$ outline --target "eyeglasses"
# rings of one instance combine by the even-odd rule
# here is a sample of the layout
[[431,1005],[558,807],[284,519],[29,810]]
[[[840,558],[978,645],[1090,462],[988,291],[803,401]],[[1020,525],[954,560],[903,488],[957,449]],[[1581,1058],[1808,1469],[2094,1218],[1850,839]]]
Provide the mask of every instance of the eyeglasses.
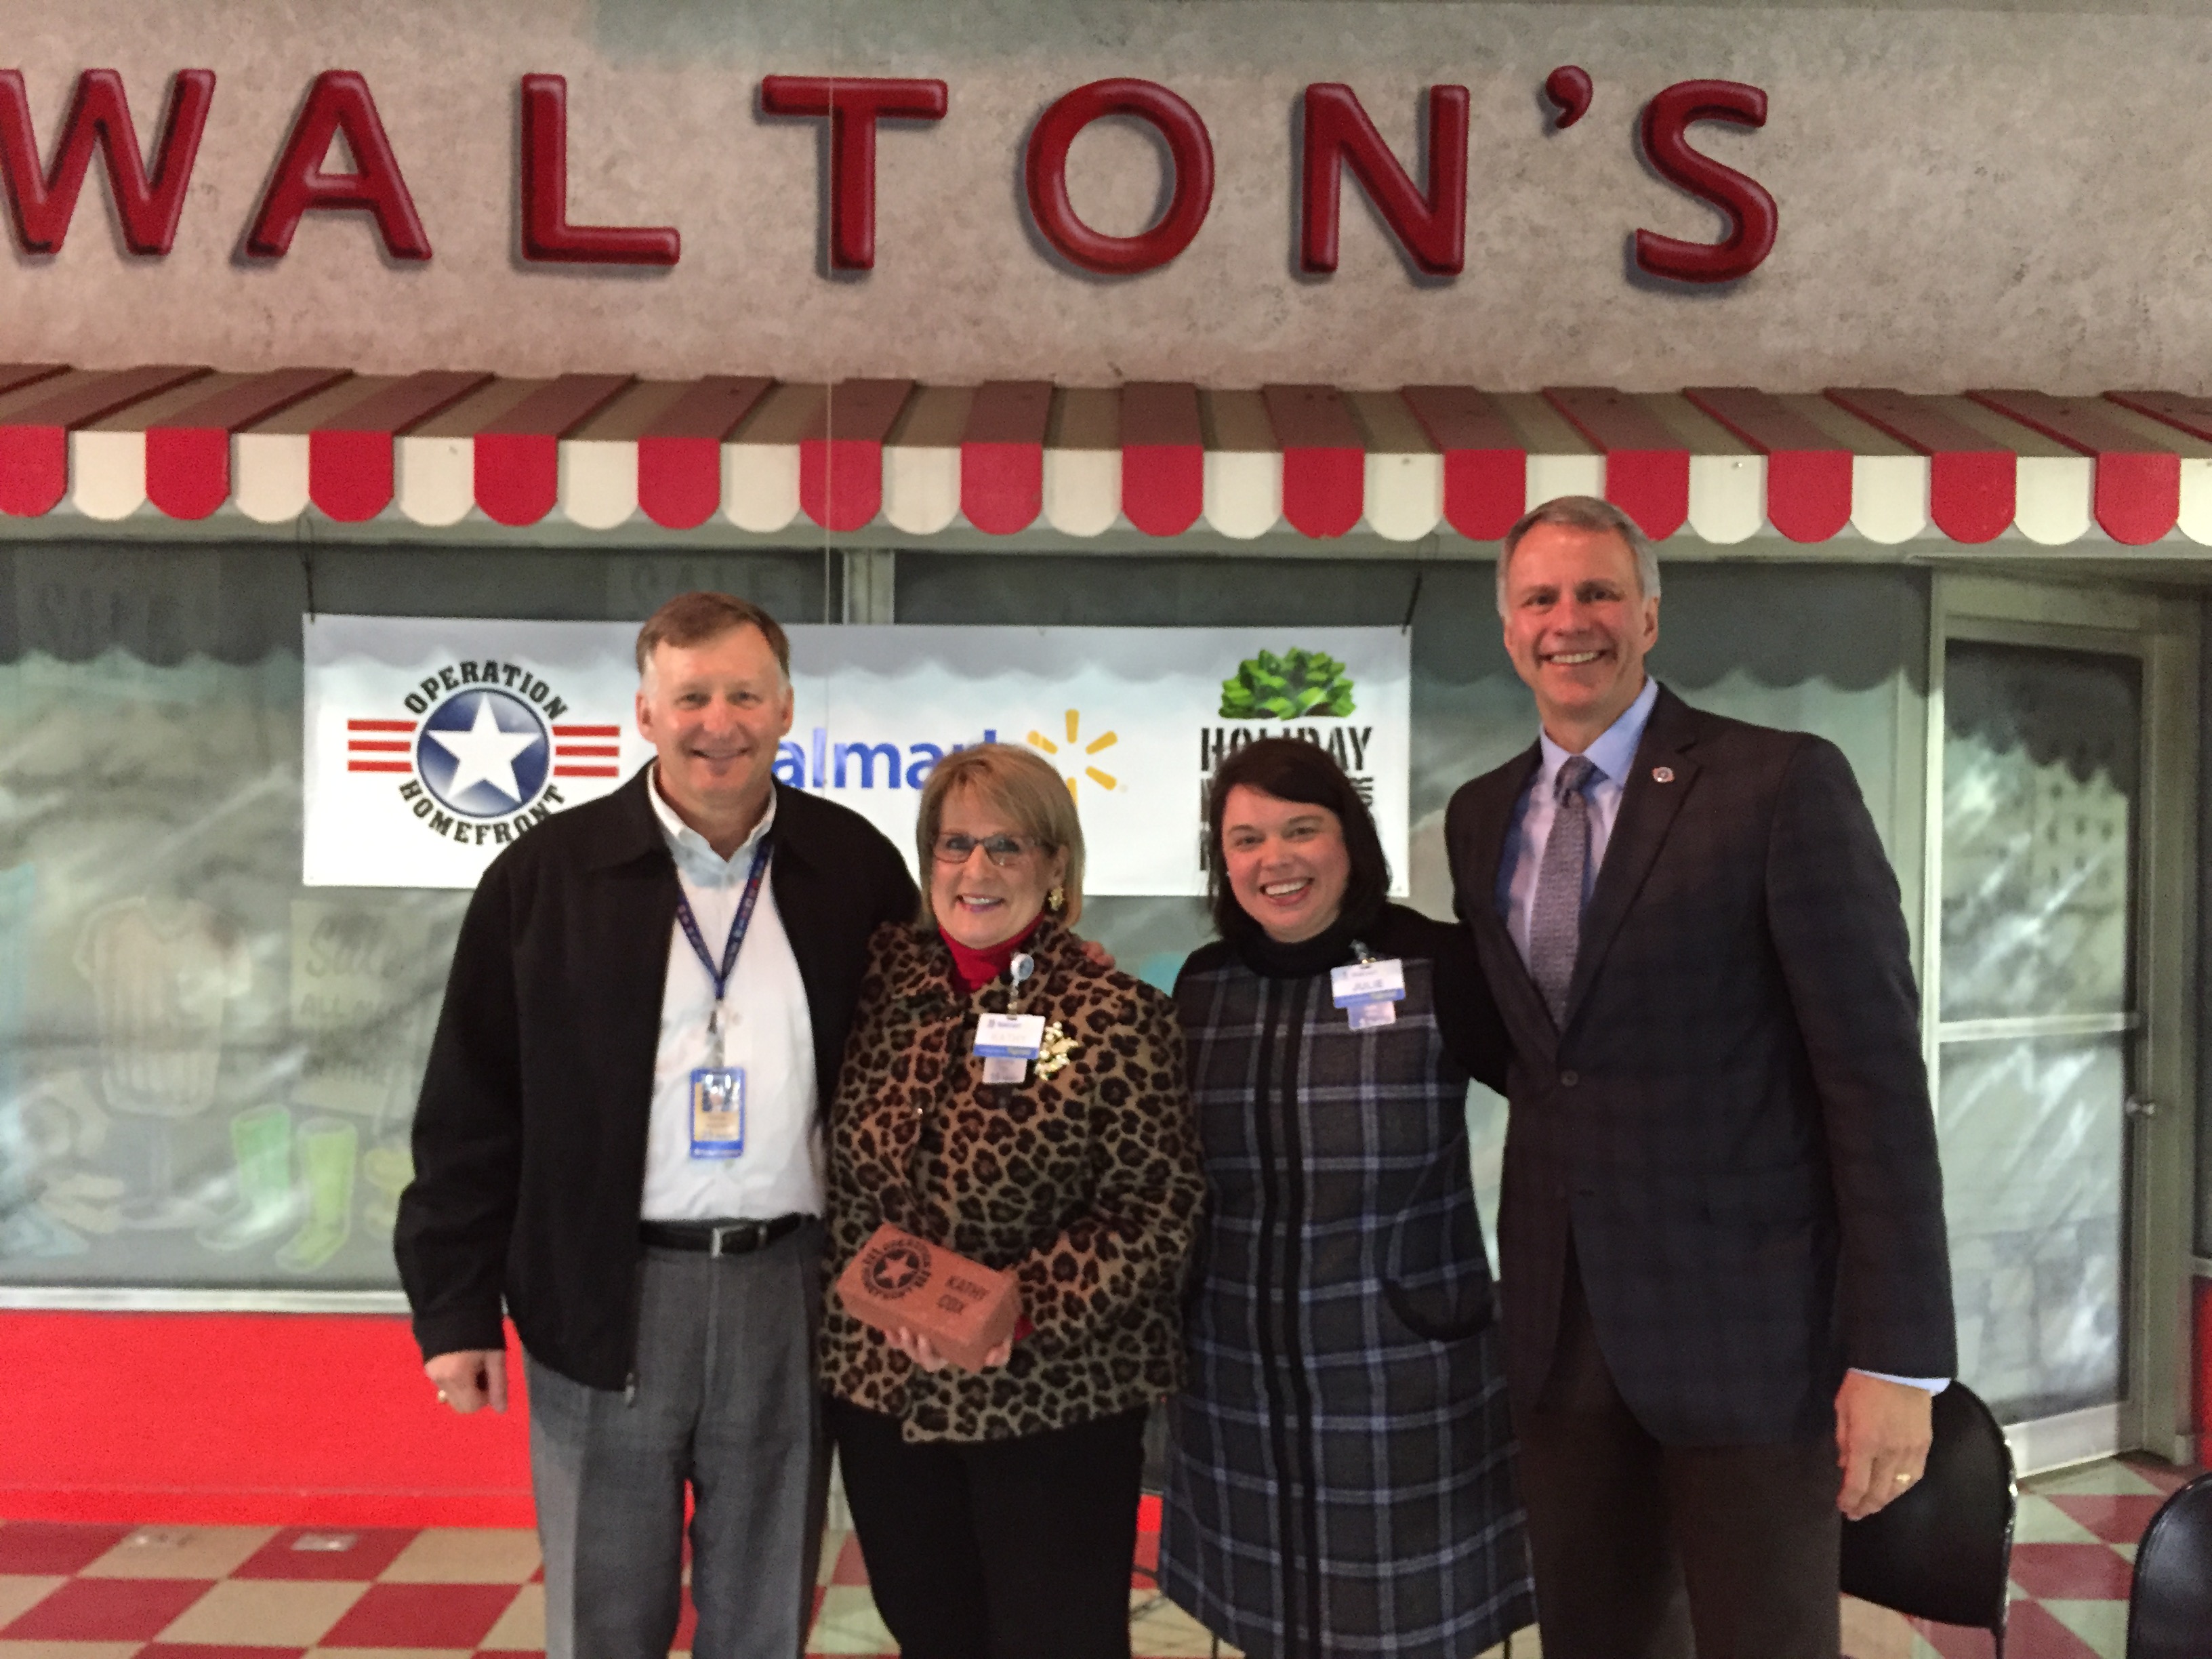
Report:
[[965,865],[980,845],[991,864],[1003,868],[1018,862],[1031,846],[1022,838],[1009,835],[997,835],[981,840],[963,834],[943,834],[937,837],[933,849],[937,862],[951,866]]

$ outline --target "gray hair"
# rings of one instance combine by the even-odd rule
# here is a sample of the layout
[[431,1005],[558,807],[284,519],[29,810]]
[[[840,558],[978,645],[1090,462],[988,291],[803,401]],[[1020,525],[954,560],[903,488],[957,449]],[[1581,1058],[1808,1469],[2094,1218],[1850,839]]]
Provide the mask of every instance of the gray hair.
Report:
[[1508,568],[1515,550],[1528,532],[1538,525],[1547,524],[1618,535],[1633,555],[1640,594],[1644,599],[1656,599],[1661,594],[1661,577],[1656,548],[1631,518],[1612,503],[1591,495],[1564,495],[1547,501],[1528,512],[1504,535],[1496,574],[1497,605],[1501,618],[1508,613]]

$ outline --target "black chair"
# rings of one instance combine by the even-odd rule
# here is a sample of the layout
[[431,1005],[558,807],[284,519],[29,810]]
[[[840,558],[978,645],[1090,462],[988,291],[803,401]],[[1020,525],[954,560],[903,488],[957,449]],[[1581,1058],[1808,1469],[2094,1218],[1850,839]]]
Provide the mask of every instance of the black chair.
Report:
[[2205,1474],[2177,1491],[2157,1511],[2140,1540],[2134,1566],[2126,1645],[2127,1659],[2198,1659],[2212,1644],[2212,1474]]
[[1954,1381],[1933,1401],[1933,1439],[1923,1480],[1875,1515],[1842,1527],[1841,1583],[1844,1593],[1913,1617],[1990,1631],[1996,1659],[2002,1659],[2005,1643],[2010,1555],[2017,1504],[2014,1466],[2003,1433],[1985,1404],[1966,1386]]

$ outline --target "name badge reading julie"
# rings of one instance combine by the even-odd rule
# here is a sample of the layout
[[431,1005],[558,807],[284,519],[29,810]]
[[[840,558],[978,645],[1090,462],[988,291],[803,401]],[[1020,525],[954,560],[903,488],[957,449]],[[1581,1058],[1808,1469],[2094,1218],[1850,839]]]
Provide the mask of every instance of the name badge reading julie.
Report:
[[1046,1021],[1042,1015],[984,1014],[980,1018],[973,1052],[984,1060],[984,1082],[993,1084],[1020,1083],[1026,1079],[1029,1063],[1041,1054]]
[[1395,1023],[1395,1004],[1405,997],[1403,963],[1401,959],[1367,960],[1331,969],[1333,1002],[1347,1012],[1349,1025],[1354,1030],[1366,1030]]
[[745,1075],[743,1068],[721,1066],[695,1069],[690,1075],[690,1156],[695,1158],[736,1158],[744,1151],[745,1111]]

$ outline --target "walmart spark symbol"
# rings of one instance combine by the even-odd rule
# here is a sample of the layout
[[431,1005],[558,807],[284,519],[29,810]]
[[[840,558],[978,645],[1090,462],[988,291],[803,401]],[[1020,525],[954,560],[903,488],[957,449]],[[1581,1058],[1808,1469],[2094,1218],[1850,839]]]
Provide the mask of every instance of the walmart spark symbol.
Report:
[[[1071,754],[1067,764],[1082,764],[1082,775],[1086,775],[1102,787],[1110,791],[1117,787],[1117,778],[1096,766],[1081,763],[1080,757],[1096,755],[1116,744],[1119,735],[1111,730],[1084,744],[1079,737],[1080,711],[1070,708],[1065,712],[1065,745],[1032,729],[1027,735],[1027,742],[1048,755],[1060,756],[1063,746],[1079,754]],[[1079,776],[1063,775],[1072,796],[1077,795]]]

